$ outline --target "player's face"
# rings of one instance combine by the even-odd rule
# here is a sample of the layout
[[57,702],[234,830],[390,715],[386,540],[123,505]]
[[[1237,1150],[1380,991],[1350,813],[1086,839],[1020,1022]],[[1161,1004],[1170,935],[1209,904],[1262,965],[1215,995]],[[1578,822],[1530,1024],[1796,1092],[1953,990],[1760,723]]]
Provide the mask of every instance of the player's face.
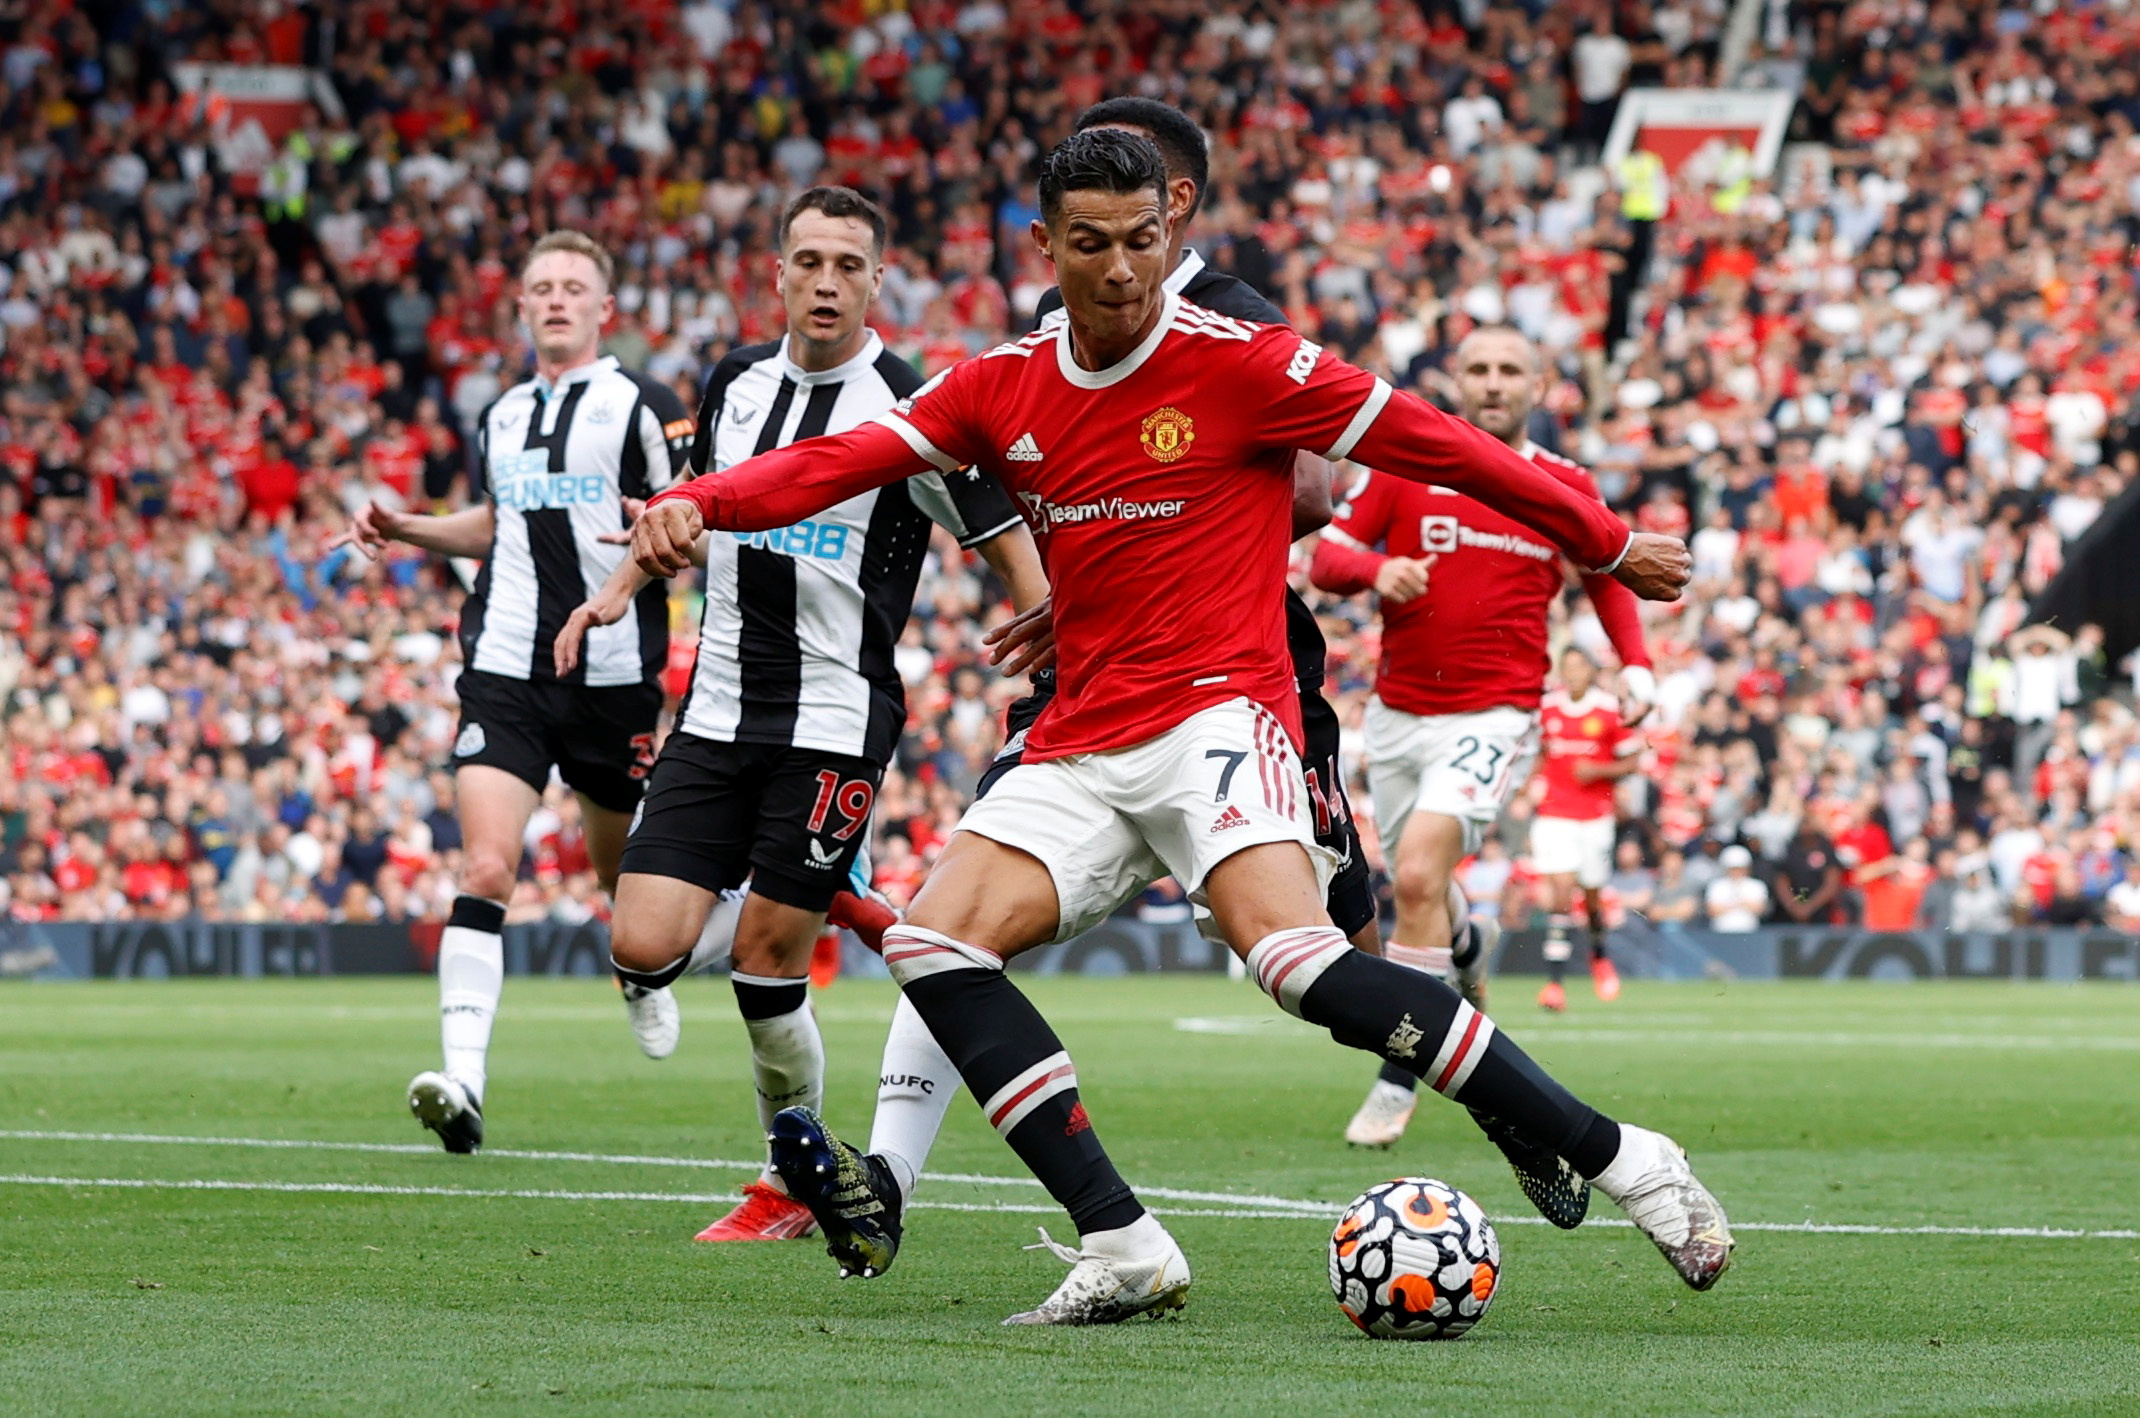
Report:
[[531,333],[539,356],[545,361],[571,363],[591,357],[599,343],[600,331],[614,313],[614,300],[592,258],[573,252],[553,251],[542,254],[525,269],[519,302],[521,317]]
[[803,211],[791,222],[776,274],[790,331],[810,342],[827,346],[841,344],[857,334],[882,283],[882,265],[869,225],[856,217],[834,217],[818,211]]
[[1563,656],[1560,669],[1562,681],[1570,697],[1579,699],[1588,693],[1595,680],[1595,668],[1587,657],[1579,653],[1570,653]]
[[1162,298],[1169,223],[1164,197],[1156,188],[1127,193],[1091,190],[1066,192],[1053,223],[1034,222],[1033,233],[1037,247],[1053,264],[1064,304],[1078,333],[1102,346],[1117,345],[1140,338]]
[[1507,331],[1483,331],[1467,337],[1458,347],[1456,378],[1461,413],[1467,420],[1505,442],[1519,442],[1539,395],[1540,378],[1535,353],[1527,338]]

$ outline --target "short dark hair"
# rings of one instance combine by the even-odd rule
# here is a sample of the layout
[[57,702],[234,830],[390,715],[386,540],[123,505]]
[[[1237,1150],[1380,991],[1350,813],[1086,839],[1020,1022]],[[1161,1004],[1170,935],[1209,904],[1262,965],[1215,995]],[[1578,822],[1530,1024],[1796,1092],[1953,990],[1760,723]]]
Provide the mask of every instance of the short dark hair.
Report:
[[1209,176],[1209,145],[1202,128],[1182,110],[1159,100],[1125,95],[1102,100],[1080,114],[1074,127],[1081,132],[1103,127],[1128,126],[1149,134],[1161,153],[1169,178],[1188,177],[1197,190],[1188,217],[1199,209]]
[[792,223],[805,211],[816,211],[833,218],[850,218],[865,222],[872,232],[872,254],[881,258],[888,241],[889,224],[882,210],[871,200],[852,188],[836,185],[820,185],[807,189],[794,198],[783,211],[777,234],[779,246],[784,250]]
[[1167,169],[1160,151],[1150,139],[1113,129],[1097,129],[1072,133],[1047,154],[1041,164],[1038,187],[1039,203],[1043,220],[1052,223],[1060,212],[1063,195],[1073,191],[1100,191],[1125,194],[1150,190],[1159,197],[1163,210],[1166,200]]

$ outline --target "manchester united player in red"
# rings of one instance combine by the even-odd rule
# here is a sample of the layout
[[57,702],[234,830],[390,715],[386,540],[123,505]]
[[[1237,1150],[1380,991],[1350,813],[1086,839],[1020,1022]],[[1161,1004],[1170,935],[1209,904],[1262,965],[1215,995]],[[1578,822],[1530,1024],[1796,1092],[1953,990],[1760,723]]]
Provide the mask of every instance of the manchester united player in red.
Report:
[[1530,831],[1532,865],[1546,880],[1549,896],[1549,928],[1544,950],[1550,978],[1539,994],[1540,1006],[1559,1013],[1566,1007],[1563,973],[1572,953],[1569,937],[1576,889],[1583,892],[1590,931],[1591,970],[1597,996],[1608,1001],[1618,996],[1619,980],[1605,948],[1606,926],[1601,891],[1610,875],[1616,828],[1615,781],[1637,769],[1640,741],[1617,699],[1596,684],[1596,666],[1580,648],[1570,646],[1560,661],[1561,689],[1546,695],[1540,706],[1541,777],[1544,787]]
[[[1346,594],[1374,588],[1381,596],[1383,658],[1366,714],[1369,777],[1378,825],[1394,875],[1397,921],[1386,955],[1455,980],[1473,1006],[1485,1007],[1485,978],[1499,928],[1493,921],[1473,922],[1452,873],[1462,858],[1476,851],[1528,769],[1536,746],[1537,712],[1549,663],[1547,613],[1566,585],[1561,556],[1532,529],[1455,490],[1367,472],[1352,484],[1317,549],[1311,575],[1318,587]],[[1526,430],[1544,384],[1539,352],[1520,331],[1490,325],[1474,331],[1459,344],[1454,361],[1459,410],[1465,418],[1587,497],[1598,497],[1585,470],[1532,444]],[[1642,699],[1652,683],[1633,593],[1608,576],[1590,575],[1582,583]],[[1387,1067],[1345,1132],[1355,1145],[1388,1146],[1400,1137],[1414,1109],[1416,1078]]]
[[[1003,971],[1009,956],[1082,930],[1151,880],[1170,873],[1202,903],[1260,985],[1288,1010],[1350,1044],[1409,1064],[1440,1091],[1548,1145],[1625,1209],[1690,1285],[1706,1289],[1729,1263],[1726,1218],[1669,1138],[1603,1117],[1568,1093],[1443,982],[1354,949],[1322,909],[1330,856],[1316,845],[1297,758],[1300,720],[1277,602],[1289,546],[1294,450],[1308,448],[1491,497],[1583,565],[1613,572],[1639,593],[1670,599],[1688,579],[1686,549],[1673,539],[1632,535],[1611,515],[1487,436],[1335,358],[1289,329],[1227,320],[1186,303],[1163,287],[1169,222],[1164,161],[1148,140],[1104,128],[1072,135],[1043,161],[1034,243],[1055,268],[1069,320],[955,367],[875,425],[766,454],[657,498],[634,528],[634,557],[657,576],[683,570],[703,529],[771,530],[893,478],[977,464],[1008,483],[1039,530],[1053,590],[1060,693],[1030,731],[1025,759],[967,813],[905,921],[884,934],[884,959],[990,1120],[1079,1227],[1081,1246],[1048,1245],[1073,1268],[1053,1296],[1015,1323],[1100,1324],[1182,1303],[1191,1277],[1179,1247],[1116,1173],[1079,1098],[1074,1068],[1051,1029]],[[837,1141],[812,1112],[795,1108],[774,1120],[775,1165],[817,1217],[843,1270],[876,1274],[892,1262],[899,1235],[899,1189],[880,1162]]]

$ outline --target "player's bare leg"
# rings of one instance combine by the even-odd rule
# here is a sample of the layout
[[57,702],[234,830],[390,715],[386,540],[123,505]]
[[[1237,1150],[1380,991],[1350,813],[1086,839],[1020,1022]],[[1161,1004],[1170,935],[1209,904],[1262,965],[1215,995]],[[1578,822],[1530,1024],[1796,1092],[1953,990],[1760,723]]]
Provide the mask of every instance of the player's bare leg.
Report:
[[502,926],[520,865],[525,827],[541,798],[535,788],[510,772],[485,764],[460,767],[455,777],[456,812],[463,835],[463,864],[456,898],[441,938],[438,959],[443,1070],[420,1073],[408,1086],[409,1109],[453,1152],[475,1152],[482,1144],[482,1103],[486,1084],[487,1052],[503,981]]
[[634,1032],[648,1058],[667,1058],[676,1048],[680,1035],[680,1012],[669,986],[692,966],[691,954],[722,902],[718,893],[692,882],[646,872],[623,873],[614,891],[615,905],[612,926],[612,963]]
[[1215,919],[1262,988],[1295,1016],[1330,1030],[1334,1039],[1404,1065],[1443,1095],[1500,1120],[1528,1141],[1549,1148],[1628,1213],[1691,1287],[1707,1289],[1729,1264],[1732,1241],[1722,1209],[1694,1177],[1677,1145],[1653,1132],[1617,1123],[1577,1100],[1441,980],[1355,951],[1323,916],[1307,854],[1295,843],[1272,843],[1243,849],[1212,869],[1203,884]]
[[617,889],[619,861],[630,830],[633,813],[601,807],[582,793],[576,795],[581,814],[587,852],[602,889],[614,898]]
[[[752,894],[744,897],[734,930],[732,987],[751,1039],[758,1114],[762,1128],[785,1106],[815,1106],[822,1099],[823,1045],[808,1002],[807,961],[825,917]],[[676,878],[637,872],[621,876],[612,935],[613,965],[635,1015],[651,1001],[665,1002],[672,1021],[676,1010],[669,986],[690,969],[711,917],[723,904],[718,893]],[[707,1241],[793,1239],[812,1230],[807,1212],[790,1198],[769,1161],[758,1179],[745,1185],[743,1203],[697,1237]]]

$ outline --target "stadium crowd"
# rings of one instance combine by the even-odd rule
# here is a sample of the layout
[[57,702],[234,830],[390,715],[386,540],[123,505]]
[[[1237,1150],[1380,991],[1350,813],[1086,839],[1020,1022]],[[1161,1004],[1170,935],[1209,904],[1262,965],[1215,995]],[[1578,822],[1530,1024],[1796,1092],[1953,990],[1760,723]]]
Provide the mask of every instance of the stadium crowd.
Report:
[[[612,352],[687,398],[726,347],[778,333],[769,227],[786,193],[830,180],[880,195],[896,223],[877,327],[927,373],[1025,329],[1049,277],[1026,241],[1033,161],[1092,100],[1133,91],[1181,103],[1215,139],[1199,245],[1333,348],[1432,398],[1446,395],[1443,359],[1474,322],[1511,321],[1541,341],[1552,376],[1536,437],[1587,464],[1633,523],[1691,537],[1698,579],[1679,606],[1647,608],[1661,691],[1641,772],[1625,784],[1614,910],[1732,930],[1766,919],[1985,927],[2015,920],[2140,922],[2140,734],[2098,631],[2024,628],[2027,603],[2140,468],[2140,8],[1855,1],[1778,10],[1737,83],[1797,92],[1791,145],[1773,180],[1684,178],[1655,222],[1589,170],[1625,88],[1716,84],[1727,8],[1716,0],[1562,4],[1067,0],[549,5],[346,3],[25,4],[0,24],[0,897],[14,918],[439,919],[453,898],[454,617],[470,570],[401,547],[378,568],[319,548],[365,498],[446,505],[468,497],[466,427],[528,359],[509,300],[520,252],[553,226],[587,230],[620,258]],[[876,879],[896,901],[911,895],[993,752],[1018,683],[996,677],[979,648],[1004,598],[980,563],[940,543],[898,652],[911,722],[877,809]],[[255,180],[223,165],[213,108],[182,96],[172,66],[183,60],[315,64],[339,101],[312,108]],[[583,918],[603,911],[568,794],[552,791],[511,918]],[[1371,605],[1322,597],[1335,699],[1356,726],[1378,651]],[[1528,909],[1521,803],[1466,874],[1472,898],[1519,920]],[[672,682],[687,673],[697,606],[677,596]],[[1567,637],[1603,650],[1579,598],[1559,612]]]

